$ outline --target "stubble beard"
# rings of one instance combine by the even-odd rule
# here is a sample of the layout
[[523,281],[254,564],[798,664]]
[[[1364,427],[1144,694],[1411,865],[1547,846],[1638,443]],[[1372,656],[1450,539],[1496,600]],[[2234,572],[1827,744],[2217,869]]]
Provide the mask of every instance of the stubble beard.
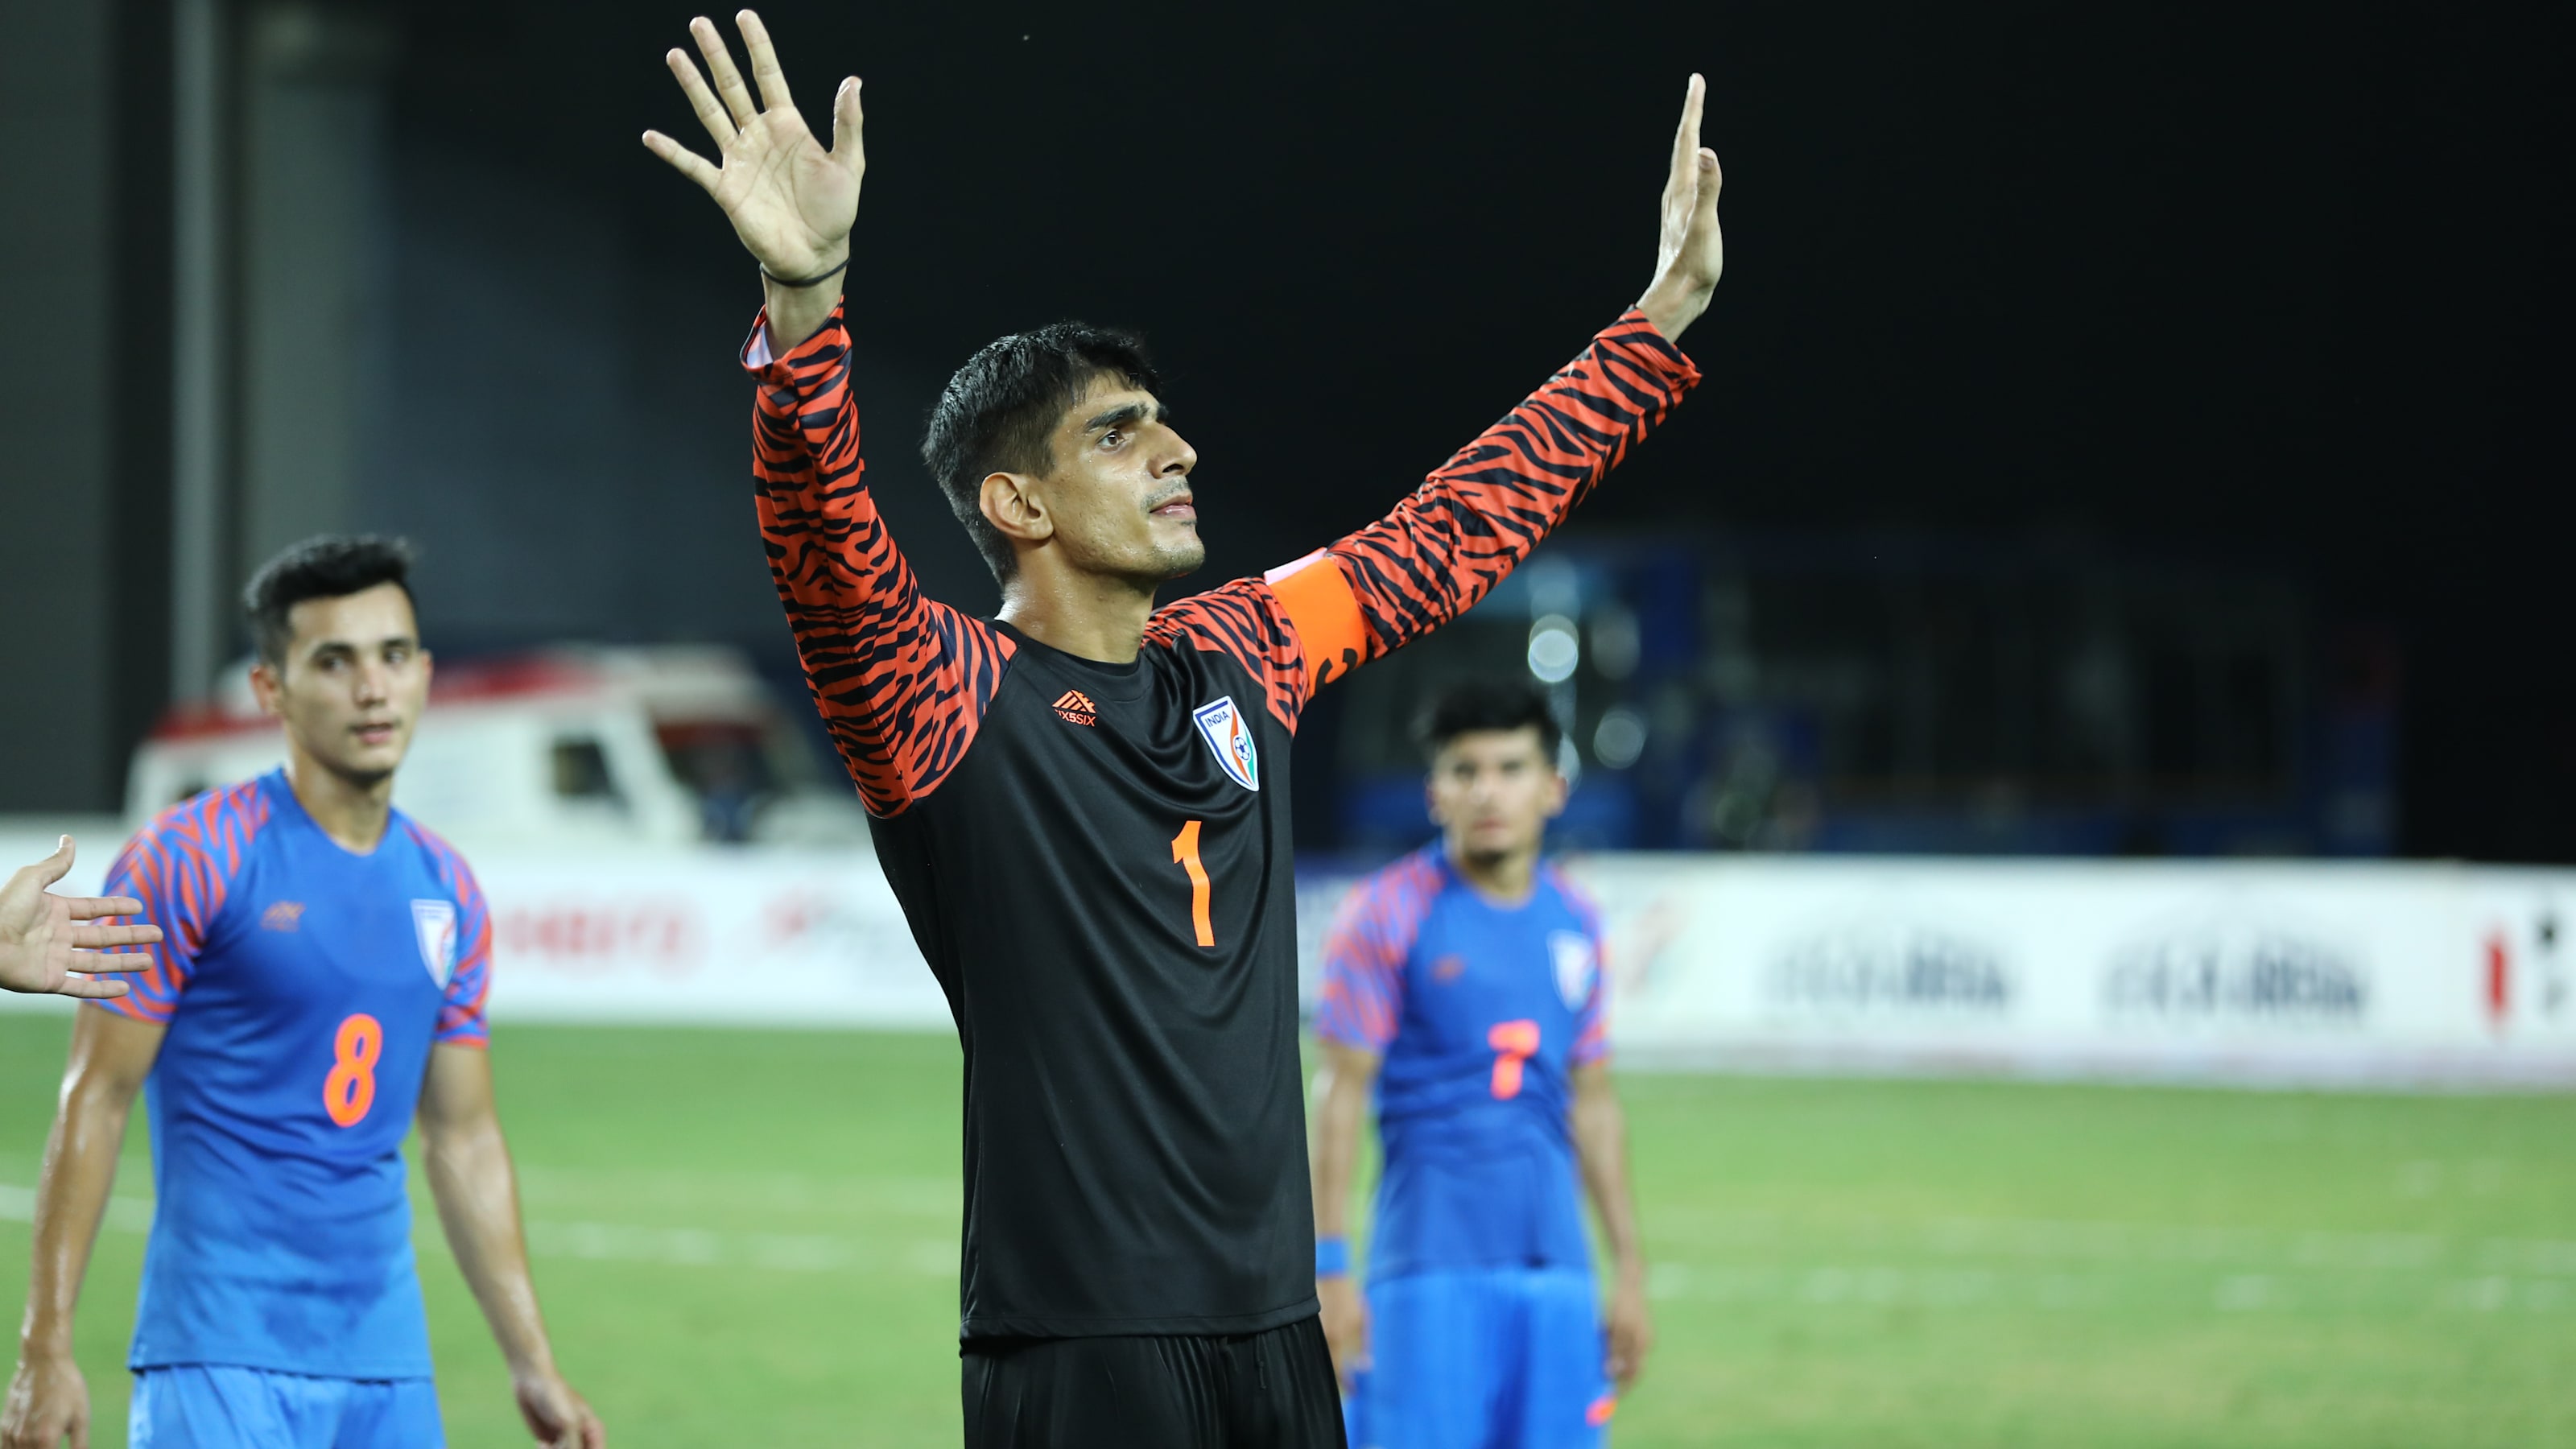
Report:
[[1204,564],[1207,550],[1203,542],[1193,537],[1186,545],[1156,549],[1156,564],[1159,570],[1158,580],[1178,579],[1194,572]]

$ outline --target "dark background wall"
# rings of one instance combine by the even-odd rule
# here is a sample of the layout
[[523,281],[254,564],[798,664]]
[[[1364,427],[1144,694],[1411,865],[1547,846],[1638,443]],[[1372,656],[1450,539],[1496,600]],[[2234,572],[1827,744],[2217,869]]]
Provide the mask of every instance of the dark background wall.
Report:
[[[981,610],[992,588],[913,460],[918,416],[951,366],[994,334],[1066,314],[1138,328],[1155,344],[1200,469],[1211,581],[1278,562],[1364,521],[1567,355],[1645,284],[1660,166],[1686,71],[1710,75],[1708,137],[1727,165],[1728,282],[1687,344],[1709,375],[1699,396],[1586,511],[1584,529],[1939,530],[2043,548],[2067,539],[2287,560],[2328,616],[2391,630],[2406,662],[2401,843],[2410,853],[2576,860],[2576,685],[2558,658],[2563,543],[2550,508],[2572,439],[2560,353],[2572,232],[2563,20],[2477,6],[2292,4],[2224,17],[2154,8],[1617,5],[1588,11],[1240,9],[1173,13],[777,3],[764,11],[809,108],[847,71],[866,77],[871,166],[851,274],[873,477],[935,593]],[[380,180],[350,202],[374,217],[357,468],[332,506],[348,521],[412,533],[450,649],[572,637],[733,639],[775,657],[782,643],[744,497],[748,398],[732,359],[757,300],[750,266],[712,205],[636,144],[646,125],[699,139],[658,57],[685,37],[685,10],[623,4],[448,2],[348,11],[393,37],[380,74]],[[12,320],[6,434],[20,460],[43,444],[44,351]],[[95,531],[84,482],[29,489],[13,461],[10,532],[50,508]],[[8,805],[65,804],[20,783],[41,732],[8,724]],[[68,249],[31,258],[55,299],[102,285]],[[95,801],[114,754],[90,735],[77,777]],[[9,642],[11,675],[41,656]]]
[[129,97],[118,86],[130,68],[147,78],[167,68],[166,26],[144,6],[92,4],[8,7],[9,44],[0,47],[0,809],[104,809],[121,788],[126,750],[164,702],[166,507],[168,373],[159,314],[167,306],[169,253],[158,217],[170,177],[163,149],[167,104],[158,89]]

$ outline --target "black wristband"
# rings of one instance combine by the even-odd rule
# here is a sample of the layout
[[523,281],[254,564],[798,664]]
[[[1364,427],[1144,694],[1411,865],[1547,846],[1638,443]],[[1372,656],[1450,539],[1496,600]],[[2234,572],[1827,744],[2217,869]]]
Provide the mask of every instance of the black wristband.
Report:
[[819,273],[803,278],[787,278],[778,276],[767,269],[765,265],[759,266],[763,276],[776,284],[790,288],[803,288],[819,284],[836,276],[845,270],[849,264],[849,258],[845,255],[843,261]]

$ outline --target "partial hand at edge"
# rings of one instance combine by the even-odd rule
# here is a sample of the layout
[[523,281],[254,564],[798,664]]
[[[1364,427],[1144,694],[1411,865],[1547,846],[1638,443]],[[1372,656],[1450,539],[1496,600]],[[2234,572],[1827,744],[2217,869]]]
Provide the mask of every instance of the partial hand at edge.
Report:
[[1674,141],[1666,186],[1662,194],[1657,268],[1653,282],[1636,304],[1668,342],[1675,342],[1708,306],[1723,269],[1723,241],[1716,209],[1723,176],[1715,152],[1699,145],[1705,90],[1705,78],[1694,72],[1687,86],[1685,103]]
[[84,1377],[69,1357],[22,1357],[8,1384],[5,1403],[0,1405],[0,1449],[60,1449],[67,1436],[73,1449],[87,1449],[91,1407]]
[[0,989],[23,993],[61,995],[86,999],[112,999],[129,994],[127,982],[92,979],[94,973],[117,973],[150,969],[154,958],[143,952],[102,953],[120,947],[149,945],[162,940],[162,930],[154,925],[95,925],[75,924],[140,913],[144,903],[129,897],[63,897],[47,890],[69,872],[77,854],[73,838],[62,836],[54,855],[16,871],[0,889]]

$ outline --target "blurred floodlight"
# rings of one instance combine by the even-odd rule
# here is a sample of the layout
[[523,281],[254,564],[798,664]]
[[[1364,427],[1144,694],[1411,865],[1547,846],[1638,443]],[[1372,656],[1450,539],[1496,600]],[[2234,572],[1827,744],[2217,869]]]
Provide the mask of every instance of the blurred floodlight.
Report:
[[1624,679],[1634,671],[1640,661],[1642,644],[1638,621],[1634,612],[1621,604],[1610,602],[1594,610],[1591,619],[1591,643],[1594,668],[1604,677],[1614,681]]
[[1527,665],[1531,674],[1542,683],[1558,684],[1572,677],[1580,657],[1580,643],[1573,620],[1561,614],[1549,614],[1535,621],[1530,630],[1527,649]]
[[1634,764],[1642,753],[1647,737],[1647,723],[1639,712],[1622,704],[1606,711],[1597,724],[1593,738],[1593,754],[1600,764],[1609,769],[1624,769]]

